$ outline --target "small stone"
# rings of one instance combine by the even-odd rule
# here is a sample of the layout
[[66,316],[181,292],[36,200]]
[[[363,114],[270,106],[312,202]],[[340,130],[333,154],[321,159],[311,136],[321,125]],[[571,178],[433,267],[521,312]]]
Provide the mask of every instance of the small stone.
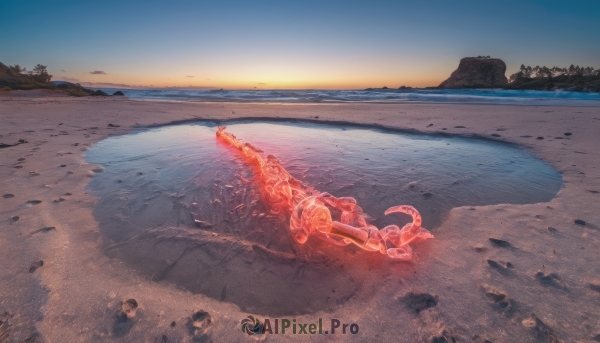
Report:
[[547,227],[548,231],[552,232],[556,232],[559,231],[555,228],[549,226]]
[[575,221],[574,219],[574,223],[580,225],[585,226],[586,224],[586,222],[585,221],[580,219],[576,219]]
[[568,132],[563,134],[566,136],[570,136],[573,134],[569,132]]
[[10,218],[15,222],[18,221],[20,217],[18,216],[14,216]]
[[539,136],[535,139],[542,140],[545,138],[541,136]]

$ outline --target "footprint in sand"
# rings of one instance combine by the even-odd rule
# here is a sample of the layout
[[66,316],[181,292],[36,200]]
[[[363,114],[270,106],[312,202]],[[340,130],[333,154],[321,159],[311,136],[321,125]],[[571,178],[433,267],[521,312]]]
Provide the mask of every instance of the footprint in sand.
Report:
[[495,246],[505,248],[509,248],[513,246],[507,241],[493,238],[489,238],[489,241]]
[[489,285],[485,284],[482,287],[484,292],[484,296],[489,303],[498,308],[503,310],[511,306],[511,304],[507,293],[501,291]]
[[567,289],[567,284],[560,278],[558,274],[554,273],[546,274],[542,271],[538,271],[535,275],[535,276],[542,285],[546,287],[553,287],[561,289]]
[[22,205],[21,204],[21,209],[29,208],[41,203],[43,201],[39,200],[29,200]]
[[538,342],[549,342],[556,343],[561,342],[556,335],[552,329],[541,320],[534,314],[532,313],[530,317],[527,318],[522,321],[522,325],[533,330]]
[[428,293],[418,293],[411,291],[401,298],[401,301],[405,303],[409,310],[413,311],[417,314],[424,310],[431,308],[436,307],[438,302],[438,296]]
[[39,268],[43,266],[44,264],[43,260],[38,260],[40,261],[33,262],[30,266],[28,270],[30,274],[34,272]]
[[500,261],[496,261],[489,259],[487,261],[490,267],[494,268],[495,269],[504,274],[510,272],[512,268],[514,268],[513,264],[509,262]]

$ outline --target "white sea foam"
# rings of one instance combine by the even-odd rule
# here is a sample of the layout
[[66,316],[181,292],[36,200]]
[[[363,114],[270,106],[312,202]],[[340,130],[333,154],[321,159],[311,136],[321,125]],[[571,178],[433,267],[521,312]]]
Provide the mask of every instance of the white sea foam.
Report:
[[[541,105],[600,106],[600,93],[590,93],[563,91],[502,90],[498,89],[462,89],[458,90],[416,89],[405,90],[393,89],[353,90],[210,90],[188,89],[122,89],[126,96],[136,99],[152,100],[197,101],[211,102],[215,101],[234,102],[299,102],[303,103],[326,102],[391,102],[464,103]],[[117,90],[104,88],[105,92],[111,94]]]

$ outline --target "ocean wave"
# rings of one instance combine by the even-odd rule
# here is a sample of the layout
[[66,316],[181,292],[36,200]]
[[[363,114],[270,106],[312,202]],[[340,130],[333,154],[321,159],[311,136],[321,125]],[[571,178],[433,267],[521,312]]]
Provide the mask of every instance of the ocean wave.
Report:
[[[352,90],[225,90],[217,89],[210,90],[188,89],[121,89],[129,98],[148,100],[193,101],[210,102],[282,102],[286,103],[291,102],[309,103],[322,102],[379,102],[400,103],[407,102],[505,104],[530,105],[557,105],[596,106],[600,105],[600,94],[565,91],[502,90],[498,89],[412,89],[408,90],[392,89]],[[119,89],[103,88],[101,89],[110,94]]]

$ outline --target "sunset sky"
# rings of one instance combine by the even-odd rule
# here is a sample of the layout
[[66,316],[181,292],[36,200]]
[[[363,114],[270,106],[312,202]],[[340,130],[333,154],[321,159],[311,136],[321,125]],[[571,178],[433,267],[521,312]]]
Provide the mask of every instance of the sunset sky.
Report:
[[0,62],[32,68],[37,62],[46,65],[55,80],[163,87],[203,87],[237,89],[315,88],[320,89],[353,89],[369,87],[436,86],[456,68],[461,57],[483,55],[501,58],[508,64],[507,75],[516,71],[521,63],[528,65],[567,66],[572,63],[600,68],[600,1],[425,1],[283,1],[246,0],[242,1],[56,1],[0,0]]

